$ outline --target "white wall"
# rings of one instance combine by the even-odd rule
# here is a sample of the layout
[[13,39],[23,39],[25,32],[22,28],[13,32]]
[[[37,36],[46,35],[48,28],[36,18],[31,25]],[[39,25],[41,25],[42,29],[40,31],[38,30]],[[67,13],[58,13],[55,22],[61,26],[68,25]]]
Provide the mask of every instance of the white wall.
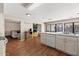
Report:
[[0,36],[5,36],[5,35],[4,32],[5,34],[4,29],[4,18],[2,13],[0,13]]
[[34,24],[26,22],[22,20],[21,23],[21,40],[24,40],[25,38],[25,31],[27,31],[34,26],[32,25]]
[[4,10],[3,5],[5,4],[1,3],[0,4],[0,13],[3,13],[3,8]]
[[41,32],[45,32],[45,27],[44,23],[41,23]]
[[6,37],[8,34],[9,36],[12,30],[20,30],[20,23],[16,22],[10,22],[6,20],[5,23],[5,33]]
[[0,36],[5,36],[5,35],[4,32],[5,34],[4,29],[4,20],[3,9],[3,3],[0,3]]

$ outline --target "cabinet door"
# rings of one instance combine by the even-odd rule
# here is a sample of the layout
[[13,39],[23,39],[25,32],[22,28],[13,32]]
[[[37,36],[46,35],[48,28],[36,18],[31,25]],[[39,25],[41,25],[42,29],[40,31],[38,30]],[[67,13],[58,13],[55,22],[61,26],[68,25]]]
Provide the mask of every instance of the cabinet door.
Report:
[[41,41],[42,43],[47,45],[51,47],[54,47],[55,49],[55,35],[49,34],[43,33],[45,34],[41,34]]
[[56,48],[62,51],[64,51],[64,36],[58,35],[56,37]]
[[78,38],[76,37],[74,37],[74,55],[78,55]]
[[78,39],[78,46],[77,44],[78,48],[78,57],[79,55],[79,36]]
[[45,44],[46,43],[45,38],[45,34],[43,32],[41,35],[41,43]]
[[6,52],[5,51],[5,45],[4,40],[1,40],[0,43],[0,56],[4,56]]
[[46,44],[47,46],[48,34],[44,33],[42,34],[41,35],[41,43]]
[[49,34],[45,33],[44,35],[45,35],[44,41],[45,39],[45,44],[48,45]]
[[48,45],[49,46],[55,48],[55,35],[51,34],[48,35],[48,41],[47,39],[48,43],[47,41]]
[[76,45],[77,42],[75,38],[73,37],[66,37],[65,42],[65,52],[67,52],[69,54],[73,55],[77,55],[77,51],[74,49],[77,48]]

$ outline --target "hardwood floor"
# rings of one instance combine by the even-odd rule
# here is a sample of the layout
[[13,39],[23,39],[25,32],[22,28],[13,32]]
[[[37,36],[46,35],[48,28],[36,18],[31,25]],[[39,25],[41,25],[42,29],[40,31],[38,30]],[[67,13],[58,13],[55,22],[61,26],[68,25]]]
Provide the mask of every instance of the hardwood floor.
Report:
[[40,43],[40,39],[38,38],[29,39],[24,41],[21,41],[17,39],[13,39],[9,37],[8,36],[9,42],[7,43],[6,50],[6,55],[9,56],[66,56],[68,55],[64,53],[53,48],[47,46]]

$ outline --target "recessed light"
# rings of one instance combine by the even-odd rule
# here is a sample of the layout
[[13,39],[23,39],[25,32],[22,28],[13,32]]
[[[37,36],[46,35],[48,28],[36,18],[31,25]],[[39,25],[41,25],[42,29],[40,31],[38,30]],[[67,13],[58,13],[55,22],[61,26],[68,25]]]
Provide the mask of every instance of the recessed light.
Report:
[[26,8],[30,7],[33,3],[22,3],[22,6]]
[[31,14],[30,13],[26,13],[26,16],[31,16]]

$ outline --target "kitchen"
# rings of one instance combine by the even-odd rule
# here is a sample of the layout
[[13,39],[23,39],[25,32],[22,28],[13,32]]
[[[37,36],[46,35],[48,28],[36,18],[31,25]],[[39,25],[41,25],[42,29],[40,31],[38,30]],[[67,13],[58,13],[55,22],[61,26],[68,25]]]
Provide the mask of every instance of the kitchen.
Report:
[[[40,42],[39,40],[40,44],[38,45],[43,46],[44,44],[46,48],[54,50],[55,49],[61,51],[66,54],[77,56],[79,56],[79,12],[78,14],[79,10],[79,3],[72,3],[74,4],[68,3],[64,4],[64,3],[37,3],[39,4],[34,3],[9,3],[11,4],[7,3],[4,3],[4,13],[3,10],[3,4],[1,4],[0,6],[2,5],[2,7],[0,7],[0,35],[1,38],[0,39],[1,40],[0,47],[0,55],[6,55],[6,50],[12,52],[7,54],[9,55],[20,55],[18,54],[25,55],[31,55],[33,54],[28,54],[26,50],[27,50],[26,47],[29,49],[30,48],[29,44],[24,42],[28,42],[27,41],[25,38],[25,30],[27,33],[30,28],[33,30],[33,24],[38,24],[38,26],[39,28],[36,27],[38,31],[34,30],[35,31],[40,33]],[[5,36],[5,30],[7,27],[9,30],[11,29],[11,25],[9,28],[10,23],[8,26],[7,24],[5,29],[5,20],[5,18],[7,22],[8,20],[8,19],[19,22],[20,24],[21,22],[20,27],[15,25],[15,29],[19,27],[20,33],[21,31],[20,35],[19,40],[13,40],[9,42],[8,42],[8,41],[6,37]],[[34,47],[33,44],[31,48],[34,48],[30,50],[32,50],[32,51],[37,47],[35,43],[34,43]],[[35,50],[38,51],[38,54],[35,55],[42,55],[42,52],[44,50],[40,49],[42,50],[40,53],[39,50]],[[17,51],[20,51],[17,48],[19,47],[23,49],[24,47],[26,49],[22,50],[20,50],[21,51],[21,52],[19,52]],[[11,47],[10,45],[11,44],[8,43],[13,43]],[[6,49],[6,45],[8,46],[9,46],[9,48],[7,47],[7,49]],[[14,51],[16,50],[17,54]],[[31,42],[29,43],[33,43],[33,41]],[[11,50],[10,51],[9,49],[10,47]],[[22,53],[24,53],[25,54],[21,54],[21,53],[22,52]],[[58,51],[58,55],[60,54]],[[34,42],[39,43],[35,41],[34,41]],[[31,40],[29,39],[28,39],[29,41]],[[19,43],[17,44],[17,41]],[[21,46],[23,45],[23,48]],[[51,54],[54,55],[54,53]],[[26,5],[27,7],[24,6]],[[31,39],[34,40],[36,39]],[[12,49],[16,48],[13,50]],[[30,4],[30,6],[28,5]],[[9,44],[7,45],[7,44],[7,43]],[[14,44],[14,43],[16,43],[16,44]],[[21,43],[22,45],[20,45]],[[24,45],[22,44],[26,44]],[[39,46],[38,48],[40,48]],[[46,53],[45,55],[47,55]],[[10,35],[10,32],[9,33]],[[27,45],[29,46],[26,46]],[[49,48],[50,47],[52,48]],[[22,51],[25,51],[23,52]]]
[[57,49],[62,51],[71,55],[79,55],[79,45],[78,47],[79,41],[79,33],[78,35],[79,31],[79,17],[75,18],[74,18],[63,20],[51,22],[46,22],[45,25],[46,30],[44,31],[47,31],[41,34],[41,42],[44,44]]

